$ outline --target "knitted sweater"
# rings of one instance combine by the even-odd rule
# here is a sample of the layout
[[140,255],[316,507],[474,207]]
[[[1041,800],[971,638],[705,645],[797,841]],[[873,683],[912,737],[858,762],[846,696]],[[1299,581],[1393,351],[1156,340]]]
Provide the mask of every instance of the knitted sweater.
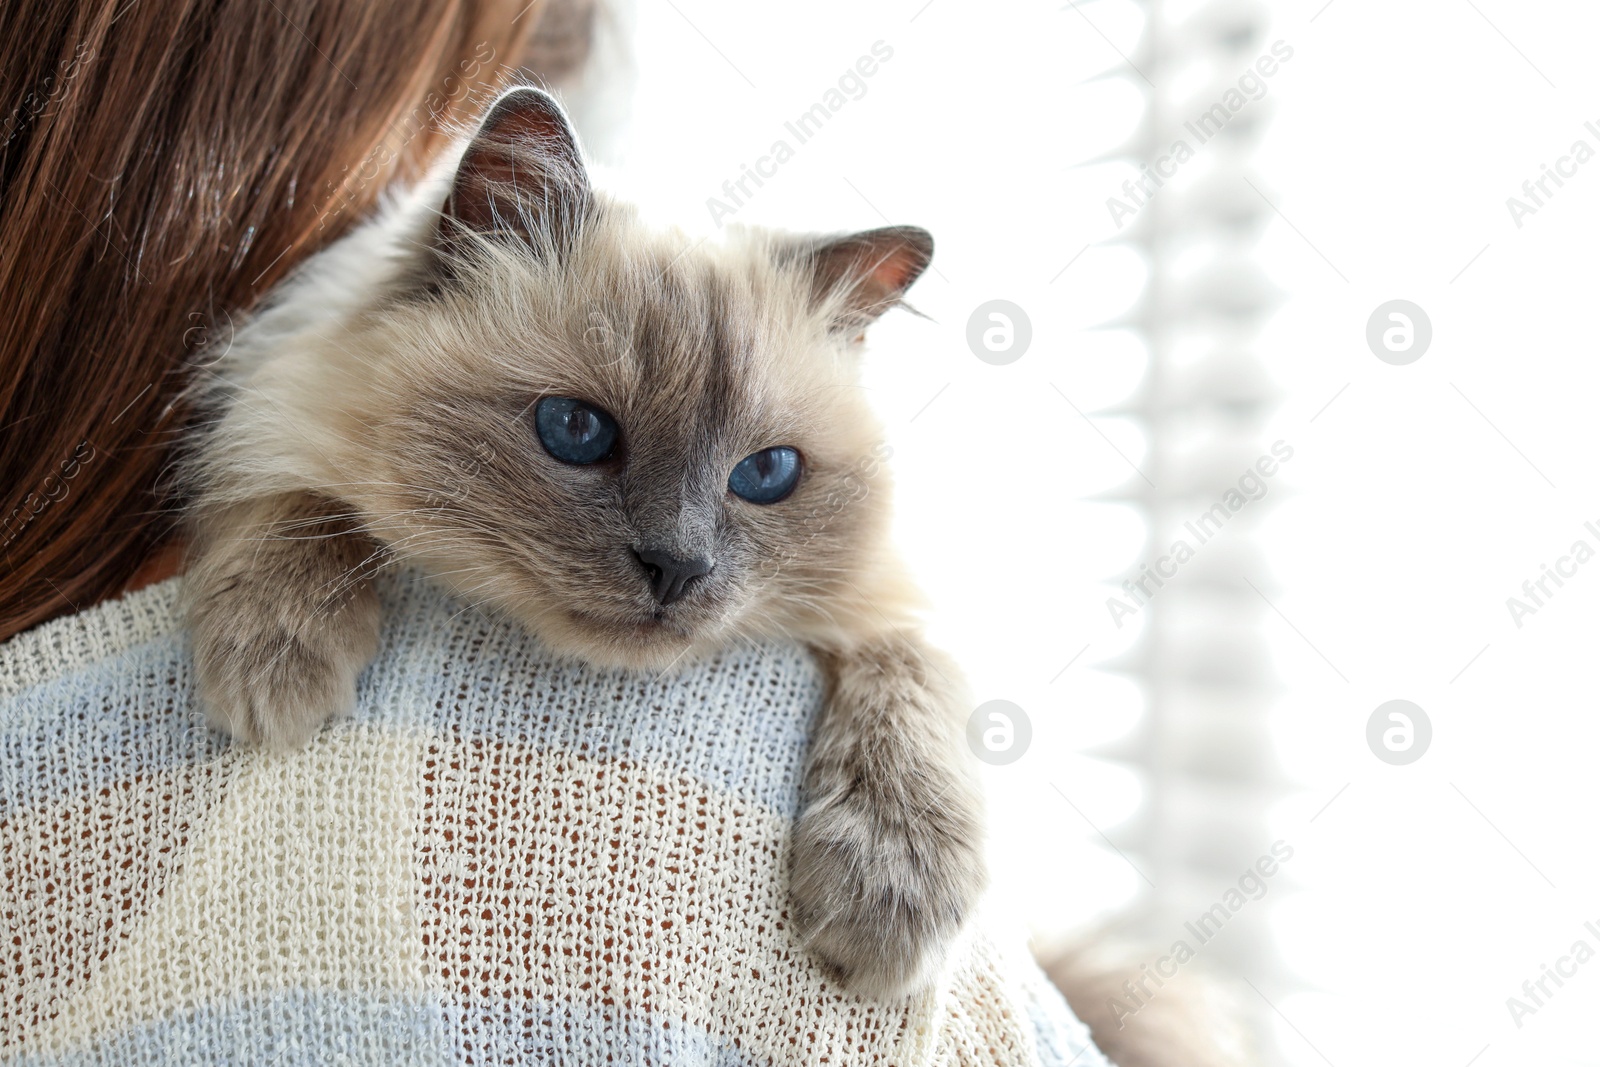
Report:
[[380,580],[386,618],[379,657],[361,678],[357,713],[326,728],[305,751],[277,755],[238,746],[208,729],[191,696],[191,672],[171,581],[43,626],[0,647],[0,1058],[5,1064],[557,1065],[1106,1065],[1006,924],[982,915],[961,939],[935,989],[889,1004],[843,993],[805,951],[786,915],[785,853],[810,722],[822,695],[817,667],[801,649],[779,645],[735,650],[667,677],[591,669],[555,659],[519,631],[405,574]]

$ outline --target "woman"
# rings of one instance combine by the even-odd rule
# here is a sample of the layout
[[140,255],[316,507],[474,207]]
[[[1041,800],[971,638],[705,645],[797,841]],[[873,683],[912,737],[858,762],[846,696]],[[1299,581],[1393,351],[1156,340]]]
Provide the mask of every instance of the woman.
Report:
[[317,3],[312,0],[16,0],[0,14],[0,99],[13,102],[0,152],[0,290],[9,313],[0,342],[0,447],[8,499],[0,591],[0,781],[0,907],[11,935],[0,953],[0,1054],[45,1063],[500,1063],[1103,1063],[1020,945],[973,928],[934,988],[895,1004],[845,996],[787,928],[783,861],[808,727],[822,695],[815,664],[791,648],[731,653],[670,679],[577,670],[405,574],[385,578],[385,651],[363,677],[359,712],[290,756],[232,746],[202,728],[174,603],[177,550],[157,486],[185,413],[178,402],[192,356],[297,264],[361,217],[388,181],[417,175],[500,78],[533,54],[548,71],[568,63],[585,38],[583,12],[484,0]]

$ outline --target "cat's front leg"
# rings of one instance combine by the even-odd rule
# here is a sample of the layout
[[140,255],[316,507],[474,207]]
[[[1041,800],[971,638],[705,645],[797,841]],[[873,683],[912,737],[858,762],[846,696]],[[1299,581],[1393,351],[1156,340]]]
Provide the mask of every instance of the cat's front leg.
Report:
[[356,677],[376,653],[380,610],[370,574],[378,545],[355,529],[340,504],[306,492],[203,509],[194,523],[183,597],[192,639],[198,693],[212,725],[240,739],[283,750],[302,746],[325,721],[354,707]]
[[981,799],[963,743],[965,702],[955,669],[913,633],[901,631],[845,647],[819,651],[830,677],[830,692],[813,737],[805,779],[803,811],[797,823],[791,859],[791,893],[801,931],[809,947],[831,965],[850,988],[881,997],[897,996],[927,982],[944,958],[948,946],[970,914],[985,883]]

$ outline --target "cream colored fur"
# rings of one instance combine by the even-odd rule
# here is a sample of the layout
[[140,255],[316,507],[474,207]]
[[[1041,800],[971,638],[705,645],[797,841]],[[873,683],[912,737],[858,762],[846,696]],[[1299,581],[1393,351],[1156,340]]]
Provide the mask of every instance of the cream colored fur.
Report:
[[[243,739],[290,748],[353,704],[355,679],[376,648],[377,612],[368,587],[374,569],[403,561],[515,620],[553,649],[590,663],[659,670],[750,638],[781,636],[809,643],[828,666],[833,692],[817,730],[791,857],[794,915],[815,950],[854,989],[895,997],[927,981],[982,890],[980,801],[960,737],[968,705],[955,668],[925,646],[916,625],[917,597],[887,540],[888,486],[879,427],[857,384],[861,331],[917,278],[932,252],[926,233],[900,228],[832,240],[733,228],[719,241],[645,228],[630,209],[592,188],[565,120],[548,96],[525,88],[502,96],[481,129],[432,176],[374,220],[311,261],[203,368],[201,404],[213,417],[197,434],[185,474],[194,500],[186,601],[202,691],[214,724]],[[563,466],[541,448],[528,414],[541,396],[578,397],[611,413],[623,429],[620,456],[590,467]],[[800,450],[805,474],[791,498],[758,507],[728,493],[729,470],[744,456],[776,444]],[[716,564],[680,602],[656,604],[633,553],[643,544],[702,553]]]

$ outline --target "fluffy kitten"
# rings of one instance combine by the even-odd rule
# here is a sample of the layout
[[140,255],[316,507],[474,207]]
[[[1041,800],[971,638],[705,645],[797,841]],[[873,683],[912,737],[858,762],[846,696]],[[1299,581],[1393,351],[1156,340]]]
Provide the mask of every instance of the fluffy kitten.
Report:
[[357,675],[376,653],[379,611],[371,580],[375,569],[401,560],[515,620],[552,648],[597,665],[660,669],[745,639],[785,636],[813,647],[832,683],[815,731],[791,854],[792,911],[809,944],[853,989],[893,996],[926,981],[982,889],[980,803],[960,739],[966,704],[953,667],[923,644],[911,608],[915,596],[889,547],[880,430],[856,383],[861,333],[921,275],[933,252],[927,232],[902,226],[839,237],[799,237],[743,229],[714,244],[644,228],[631,209],[592,188],[573,133],[555,101],[526,87],[504,94],[436,179],[312,260],[216,357],[202,404],[214,417],[198,435],[186,469],[194,499],[185,598],[201,697],[214,724],[239,738],[282,749],[304,744],[326,719],[351,710]]

